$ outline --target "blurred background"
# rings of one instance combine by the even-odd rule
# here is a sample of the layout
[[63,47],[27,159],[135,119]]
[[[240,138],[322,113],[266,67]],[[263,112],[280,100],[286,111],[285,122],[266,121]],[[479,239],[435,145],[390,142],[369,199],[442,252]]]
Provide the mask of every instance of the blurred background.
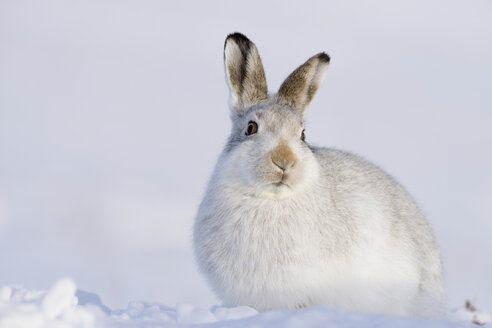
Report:
[[362,155],[396,177],[416,199],[428,217],[442,250],[450,306],[460,306],[467,298],[476,301],[476,305],[492,312],[492,78],[492,2],[485,0],[460,1],[430,0],[406,1],[338,1],[268,2],[210,1],[202,2],[79,0],[16,1],[0,0],[0,285],[17,283],[30,288],[46,289],[62,276],[72,277],[81,289],[97,293],[112,308],[125,306],[131,300],[155,301],[172,306],[181,301],[205,307],[218,303],[197,271],[191,250],[191,231],[195,214],[208,179],[229,132],[228,92],[223,71],[223,42],[228,33],[240,31],[256,43],[262,56],[270,91],[275,93],[285,76],[312,55],[325,50],[332,58],[327,76],[308,111],[306,135],[310,143],[344,149]]

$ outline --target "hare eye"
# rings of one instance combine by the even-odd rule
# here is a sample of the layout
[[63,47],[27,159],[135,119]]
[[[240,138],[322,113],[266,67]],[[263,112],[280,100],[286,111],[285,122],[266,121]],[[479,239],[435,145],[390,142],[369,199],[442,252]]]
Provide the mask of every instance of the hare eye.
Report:
[[304,141],[305,141],[305,130],[303,130],[301,134],[301,140]]
[[258,126],[256,122],[252,121],[250,121],[246,129],[245,135],[249,136],[250,135],[257,133]]

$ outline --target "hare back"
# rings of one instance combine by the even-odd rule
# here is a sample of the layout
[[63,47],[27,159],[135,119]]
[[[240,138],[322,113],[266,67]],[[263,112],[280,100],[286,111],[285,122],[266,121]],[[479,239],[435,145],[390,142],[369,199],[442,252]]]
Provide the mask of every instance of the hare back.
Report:
[[411,254],[415,264],[418,265],[421,278],[421,289],[426,290],[436,289],[442,292],[442,267],[438,247],[431,229],[425,217],[412,198],[392,177],[373,164],[353,154],[339,150],[313,147],[312,149],[322,169],[322,185],[332,197],[332,203],[337,207],[340,214],[344,213],[354,220],[354,224],[362,229],[363,240],[370,243],[374,242],[374,237],[370,235],[371,228],[379,225],[388,236],[392,242],[405,248],[407,253]]

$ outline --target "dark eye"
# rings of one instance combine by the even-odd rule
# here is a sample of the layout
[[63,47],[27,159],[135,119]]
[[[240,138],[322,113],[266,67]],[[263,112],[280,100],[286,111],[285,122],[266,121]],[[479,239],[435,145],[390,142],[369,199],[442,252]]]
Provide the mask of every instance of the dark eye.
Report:
[[250,121],[246,129],[245,135],[249,136],[250,135],[257,133],[258,127],[257,123],[253,121]]
[[301,140],[304,141],[305,141],[305,130],[303,130],[301,134]]

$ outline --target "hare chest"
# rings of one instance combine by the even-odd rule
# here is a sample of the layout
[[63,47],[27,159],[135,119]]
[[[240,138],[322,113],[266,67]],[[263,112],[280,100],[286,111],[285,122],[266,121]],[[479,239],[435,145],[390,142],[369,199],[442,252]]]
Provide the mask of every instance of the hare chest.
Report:
[[221,224],[210,230],[202,239],[208,242],[201,248],[207,263],[203,263],[202,267],[209,268],[212,277],[211,282],[216,292],[230,305],[250,305],[259,310],[268,310],[274,308],[291,308],[312,306],[319,303],[314,294],[319,293],[319,287],[323,285],[330,273],[326,245],[326,234],[321,231],[315,215],[304,208],[293,209],[280,203],[274,205],[262,203],[245,206],[238,206],[230,211],[222,211],[225,215],[219,220]]

